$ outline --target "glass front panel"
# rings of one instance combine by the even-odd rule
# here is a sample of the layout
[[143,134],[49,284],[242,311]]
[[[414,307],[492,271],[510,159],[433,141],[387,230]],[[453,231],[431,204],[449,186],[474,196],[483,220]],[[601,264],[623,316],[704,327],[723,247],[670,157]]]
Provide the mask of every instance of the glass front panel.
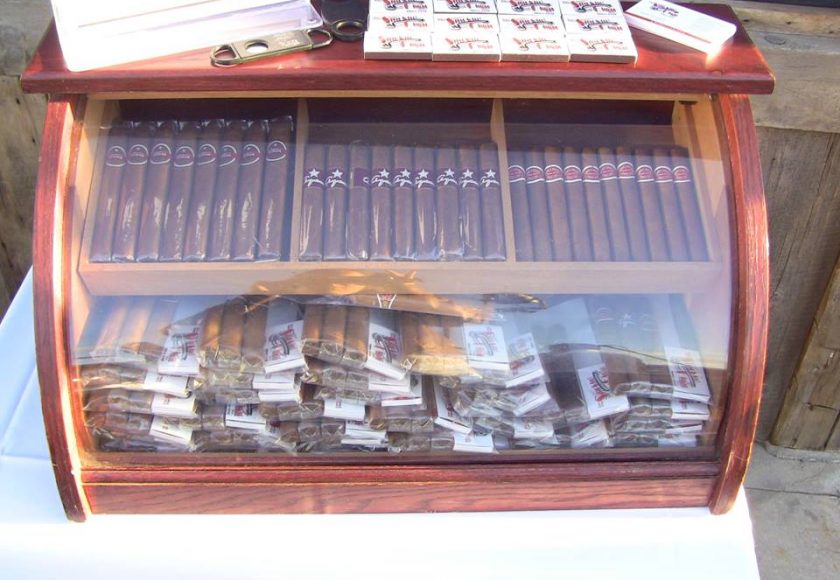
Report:
[[381,457],[478,458],[573,457],[596,448],[655,455],[714,447],[726,396],[732,288],[727,187],[713,105],[706,96],[691,101],[456,99],[256,99],[156,101],[90,101],[80,146],[71,240],[71,299],[68,324],[74,389],[86,450],[96,452],[250,452],[294,458],[365,452]]

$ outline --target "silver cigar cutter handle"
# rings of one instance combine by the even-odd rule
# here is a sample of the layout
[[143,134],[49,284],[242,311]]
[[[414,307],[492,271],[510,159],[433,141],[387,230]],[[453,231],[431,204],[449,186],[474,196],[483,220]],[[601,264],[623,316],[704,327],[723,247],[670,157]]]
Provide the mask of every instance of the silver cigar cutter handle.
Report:
[[212,49],[210,58],[213,65],[221,67],[233,66],[259,59],[315,49],[325,47],[331,44],[333,40],[332,32],[324,28],[286,32],[263,38],[259,38],[223,44]]

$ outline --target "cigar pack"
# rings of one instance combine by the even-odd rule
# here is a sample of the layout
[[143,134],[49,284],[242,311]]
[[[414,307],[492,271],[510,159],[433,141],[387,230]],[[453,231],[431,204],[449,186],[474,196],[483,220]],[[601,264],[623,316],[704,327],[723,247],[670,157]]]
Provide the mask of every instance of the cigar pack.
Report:
[[526,388],[520,386],[520,392],[515,399],[516,406],[511,412],[517,417],[522,417],[531,414],[553,400],[549,392],[545,381],[541,380],[540,382],[533,386]]
[[606,423],[602,420],[598,420],[587,424],[583,424],[569,427],[569,433],[571,437],[571,447],[575,448],[596,447],[602,447],[607,445],[610,440],[609,434]]
[[199,372],[199,364],[198,353],[202,332],[202,324],[190,324],[186,325],[173,325],[169,330],[160,359],[158,360],[157,371],[164,375],[187,376],[196,376]]
[[303,368],[307,365],[302,352],[303,321],[300,317],[297,306],[289,302],[278,300],[270,303],[266,327],[264,353],[264,372],[273,373]]
[[147,372],[143,381],[143,390],[147,390],[182,398],[188,397],[190,393],[190,381],[189,377],[164,375],[151,370]]
[[522,13],[524,14],[499,14],[499,24],[500,34],[508,34],[526,32],[532,32],[549,33],[564,36],[565,32],[564,22],[559,13],[555,15],[533,14]]
[[532,333],[526,333],[515,338],[507,345],[510,364],[510,376],[504,380],[504,386],[509,388],[533,382],[543,377],[545,373],[534,338]]
[[570,58],[569,48],[566,40],[558,34],[543,32],[512,32],[505,31],[500,35],[501,57],[502,61],[568,62]]
[[625,14],[626,20],[631,26],[709,54],[716,54],[723,44],[735,34],[736,30],[735,24],[712,17],[687,7],[663,0],[642,0],[628,9]]
[[157,416],[162,416],[192,419],[198,416],[197,412],[198,408],[197,401],[194,395],[183,398],[173,396],[161,393],[155,393],[151,403],[150,412]]
[[387,14],[369,14],[367,33],[375,32],[388,33],[410,32],[431,33],[435,24],[431,13],[419,12],[405,12],[407,13]]
[[192,440],[194,428],[185,424],[181,421],[169,417],[155,416],[151,424],[149,431],[149,435],[158,440],[176,445],[189,446]]
[[407,395],[411,393],[412,385],[420,382],[409,373],[406,373],[401,379],[396,379],[375,373],[370,373],[368,380],[368,389],[372,391],[378,392]]
[[710,390],[699,352],[695,350],[677,347],[665,347],[665,353],[668,363],[668,367],[674,387],[674,397],[706,403],[710,400]]
[[394,15],[410,13],[418,13],[431,14],[434,12],[431,0],[369,0],[369,15]]
[[[384,392],[381,402],[382,408],[396,408],[401,407],[422,405],[424,403],[422,382],[413,375],[408,375],[411,379],[409,392],[406,394],[391,392]],[[372,384],[370,389],[374,390]]]
[[265,431],[267,424],[267,420],[259,411],[259,406],[255,404],[230,404],[226,406],[225,415],[225,425],[229,428],[250,430],[251,431]]
[[613,395],[606,367],[603,363],[590,366],[577,369],[578,382],[588,414],[590,419],[596,419],[625,412],[629,409],[629,399],[623,395]]
[[260,403],[282,403],[287,402],[299,404],[302,400],[299,382],[296,387],[291,390],[276,390],[266,389],[258,391],[258,398]]
[[580,62],[635,63],[638,55],[633,39],[629,34],[622,36],[616,36],[605,34],[571,35],[567,36],[571,61]]
[[384,30],[366,32],[364,39],[364,59],[393,60],[431,60],[433,51],[432,36],[429,32],[415,30],[398,30],[394,31]]
[[495,0],[433,0],[433,9],[435,14],[445,14],[449,13],[460,14],[497,14],[497,9]]
[[454,439],[453,451],[475,453],[495,453],[495,448],[492,434],[461,433],[456,431],[452,435]]
[[255,374],[253,377],[252,388],[256,390],[291,391],[299,390],[300,386],[300,380],[294,369],[289,371],[280,371],[276,372]]
[[495,371],[505,373],[510,371],[510,362],[502,327],[494,325],[483,325],[467,323],[463,327],[468,360],[471,367],[478,370]]
[[695,420],[704,421],[708,420],[710,416],[710,410],[708,404],[701,402],[681,400],[671,401],[671,419],[679,421],[691,421]]
[[560,11],[559,0],[497,0],[498,11],[500,15],[531,15],[554,16],[560,16]]
[[463,31],[452,33],[441,33],[437,32],[432,35],[433,52],[432,61],[477,61],[498,62],[501,57],[498,37],[484,33],[478,33],[471,31]]
[[434,15],[434,33],[454,33],[467,31],[477,33],[486,33],[492,35],[498,34],[499,30],[499,20],[496,14],[486,13],[469,14],[449,13],[438,13]]
[[472,433],[472,421],[461,417],[457,412],[452,404],[448,390],[438,384],[434,384],[434,397],[436,413],[434,421],[436,425],[455,432],[466,435]]
[[514,431],[513,435],[514,439],[545,439],[554,436],[554,429],[553,425],[550,421],[546,421],[527,419],[522,419],[518,418],[514,420]]
[[564,22],[567,35],[607,35],[626,36],[630,34],[629,28],[626,21],[619,15],[612,16],[608,15],[592,14],[593,15],[584,14],[575,16],[566,16]]
[[386,440],[387,436],[387,432],[383,429],[378,429],[374,428],[369,424],[363,422],[350,420],[345,423],[345,437],[352,439],[359,439],[369,441],[375,441],[380,443]]
[[363,421],[365,417],[365,404],[361,402],[340,398],[330,398],[324,400],[324,409],[323,413],[324,417],[349,421]]

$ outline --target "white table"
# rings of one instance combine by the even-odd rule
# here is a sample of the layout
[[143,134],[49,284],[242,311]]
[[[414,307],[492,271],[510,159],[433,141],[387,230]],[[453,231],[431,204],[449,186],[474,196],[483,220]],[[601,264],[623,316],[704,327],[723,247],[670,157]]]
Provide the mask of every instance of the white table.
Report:
[[751,524],[743,491],[730,514],[713,517],[705,508],[458,514],[231,516],[92,516],[84,525],[66,521],[53,477],[42,421],[35,364],[30,274],[22,286],[0,327],[0,361],[4,370],[0,390],[0,578],[104,578],[137,579],[185,577],[196,578],[426,578],[532,578],[711,579],[758,579]]

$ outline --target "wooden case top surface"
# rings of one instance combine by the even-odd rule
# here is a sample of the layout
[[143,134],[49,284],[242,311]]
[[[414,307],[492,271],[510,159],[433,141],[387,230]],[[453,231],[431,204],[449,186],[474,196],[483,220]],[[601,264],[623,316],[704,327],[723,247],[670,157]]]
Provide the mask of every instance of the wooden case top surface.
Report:
[[232,68],[216,68],[210,64],[208,48],[162,58],[77,73],[66,70],[55,26],[51,26],[22,78],[22,86],[26,91],[58,94],[139,92],[146,93],[277,91],[292,91],[297,94],[339,91],[358,91],[488,93],[586,92],[623,93],[724,93],[769,94],[774,88],[774,75],[730,7],[717,5],[692,5],[703,12],[738,24],[736,36],[714,57],[635,29],[631,30],[640,56],[635,65],[594,63],[494,63],[363,60],[361,43],[335,42],[327,48],[262,60]]

